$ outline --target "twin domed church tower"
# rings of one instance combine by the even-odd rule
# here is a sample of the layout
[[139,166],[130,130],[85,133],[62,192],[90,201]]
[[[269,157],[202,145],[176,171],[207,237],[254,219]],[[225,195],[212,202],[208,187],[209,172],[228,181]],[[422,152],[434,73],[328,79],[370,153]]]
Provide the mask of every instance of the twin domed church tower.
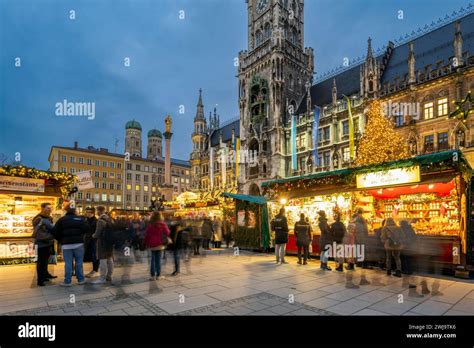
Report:
[[[126,131],[125,140],[125,152],[130,153],[130,156],[135,157],[142,158],[142,128],[139,122],[133,120],[126,123],[125,127]],[[147,149],[147,154],[146,158],[149,160],[163,159],[162,148],[162,133],[157,129],[151,129],[147,135],[148,140]]]

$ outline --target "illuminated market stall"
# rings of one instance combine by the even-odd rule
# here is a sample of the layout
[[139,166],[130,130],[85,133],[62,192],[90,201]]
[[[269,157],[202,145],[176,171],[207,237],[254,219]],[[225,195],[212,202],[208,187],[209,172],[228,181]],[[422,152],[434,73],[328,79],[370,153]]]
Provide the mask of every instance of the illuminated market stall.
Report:
[[61,198],[66,197],[74,182],[74,176],[68,173],[50,172],[19,166],[2,166],[0,170],[0,265],[19,264],[33,262],[35,251],[32,236],[33,231],[32,220],[40,211],[41,203],[50,203],[53,208],[53,218],[55,222],[61,215]]
[[385,218],[392,217],[398,222],[406,218],[411,222],[418,236],[418,254],[433,263],[445,266],[467,266],[468,270],[473,263],[472,256],[472,226],[469,222],[468,209],[471,199],[471,168],[459,150],[423,155],[406,159],[301,176],[275,180],[263,183],[265,194],[269,199],[270,219],[276,214],[281,206],[285,205],[291,234],[287,250],[295,252],[296,248],[293,232],[293,227],[301,212],[307,215],[313,230],[313,253],[319,253],[319,243],[317,214],[318,210],[324,210],[331,224],[335,212],[342,214],[343,221],[346,225],[357,208],[362,208],[364,217],[368,222],[370,236],[367,247],[368,251],[368,262],[375,257],[369,253],[380,240],[375,234]]
[[214,218],[214,216],[222,219],[226,211],[230,209],[233,210],[233,206],[225,202],[222,197],[216,196],[201,197],[197,194],[192,192],[184,192],[177,197],[174,201],[165,201],[164,204],[166,214],[185,219],[196,220],[200,220],[206,218]]

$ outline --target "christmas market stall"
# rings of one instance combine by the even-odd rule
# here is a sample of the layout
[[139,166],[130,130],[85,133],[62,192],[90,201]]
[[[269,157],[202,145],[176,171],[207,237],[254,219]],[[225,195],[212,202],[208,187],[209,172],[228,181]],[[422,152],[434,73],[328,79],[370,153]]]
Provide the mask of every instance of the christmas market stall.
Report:
[[22,166],[1,166],[0,171],[0,265],[23,264],[33,262],[35,253],[34,244],[32,238],[33,231],[32,220],[40,211],[40,203],[50,203],[53,208],[53,218],[55,222],[62,214],[61,208],[62,198],[66,198],[74,183],[74,175],[66,173],[43,171]]
[[331,171],[273,180],[263,183],[264,193],[269,200],[269,219],[276,214],[281,206],[285,206],[291,234],[287,250],[291,252],[296,250],[293,229],[300,213],[305,213],[313,229],[313,253],[319,254],[318,217],[317,212],[321,210],[325,211],[330,224],[335,213],[339,213],[346,226],[355,210],[361,209],[369,227],[369,237],[366,247],[366,260],[373,262],[378,261],[375,250],[383,248],[377,235],[384,219],[391,217],[398,223],[403,220],[410,221],[417,235],[416,242],[416,252],[419,262],[427,265],[428,270],[443,269],[471,270],[473,266],[472,250],[474,246],[472,242],[474,224],[470,222],[470,216],[474,211],[468,208],[473,200],[471,190],[471,169],[461,151],[449,151],[422,155],[404,159]]
[[234,241],[234,245],[240,248],[248,249],[267,250],[270,246],[270,234],[268,214],[267,199],[263,197],[229,193],[223,193],[223,196],[231,198],[235,200],[234,220],[236,224],[236,229],[233,237]]
[[165,201],[164,203],[165,211],[169,211],[169,215],[187,220],[201,220],[205,218],[214,218],[215,216],[222,219],[224,214],[222,202],[222,198],[209,195],[208,197],[201,196],[192,192],[185,192],[176,197],[175,201]]

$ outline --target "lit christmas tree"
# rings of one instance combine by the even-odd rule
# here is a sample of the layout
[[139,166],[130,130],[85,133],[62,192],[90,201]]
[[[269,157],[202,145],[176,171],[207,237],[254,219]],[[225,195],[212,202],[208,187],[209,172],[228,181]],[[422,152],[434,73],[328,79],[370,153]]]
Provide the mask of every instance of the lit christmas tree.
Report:
[[400,134],[395,131],[392,122],[384,116],[380,101],[376,100],[371,102],[368,107],[367,116],[367,124],[364,131],[357,148],[356,165],[366,165],[401,159],[410,157],[406,141]]

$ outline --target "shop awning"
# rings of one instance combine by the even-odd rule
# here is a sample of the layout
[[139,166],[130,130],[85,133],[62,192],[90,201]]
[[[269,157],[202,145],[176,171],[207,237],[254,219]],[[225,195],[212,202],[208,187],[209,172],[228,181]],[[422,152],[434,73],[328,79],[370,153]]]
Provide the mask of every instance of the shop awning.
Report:
[[255,196],[240,194],[235,194],[227,192],[223,192],[225,193],[222,193],[222,196],[233,198],[238,200],[245,201],[262,205],[267,203],[268,202],[266,198],[261,196]]
[[291,183],[298,181],[303,181],[316,180],[328,178],[349,178],[357,174],[386,170],[396,168],[401,168],[419,165],[422,174],[449,169],[455,169],[463,173],[471,174],[472,169],[460,150],[452,150],[450,151],[427,154],[416,156],[411,158],[381,163],[372,165],[348,168],[330,171],[316,173],[300,176],[296,176],[268,181],[262,183],[262,187],[271,187],[275,185]]

